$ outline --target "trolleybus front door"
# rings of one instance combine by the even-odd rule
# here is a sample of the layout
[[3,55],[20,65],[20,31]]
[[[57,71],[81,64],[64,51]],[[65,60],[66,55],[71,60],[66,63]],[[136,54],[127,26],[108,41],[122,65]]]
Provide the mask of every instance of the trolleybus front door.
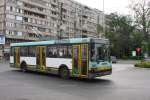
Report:
[[73,65],[72,72],[73,76],[82,77],[87,77],[88,73],[87,75],[88,71],[88,45],[74,45],[73,48],[73,60],[72,67]]
[[18,47],[14,48],[14,63],[16,67],[19,67],[20,65],[20,49],[21,48]]
[[40,46],[42,47],[37,47],[36,50],[36,61],[37,69],[41,71],[45,71],[46,69],[46,47]]

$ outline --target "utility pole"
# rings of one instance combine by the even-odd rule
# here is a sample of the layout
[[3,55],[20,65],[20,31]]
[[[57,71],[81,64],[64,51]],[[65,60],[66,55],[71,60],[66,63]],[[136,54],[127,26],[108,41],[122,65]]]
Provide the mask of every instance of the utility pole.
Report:
[[81,16],[81,33],[80,38],[82,38],[83,34],[83,13],[84,9],[82,7]]
[[79,19],[80,21],[79,14],[78,15],[77,11],[76,7],[74,13],[73,11],[74,15],[74,37],[76,38],[81,35],[79,34],[78,30],[78,27],[76,26],[79,26]]
[[63,3],[60,2],[60,7],[59,18],[57,28],[57,39],[61,39],[61,31],[62,19],[62,9]]
[[106,27],[105,22],[105,4],[104,0],[103,1],[103,34],[105,37],[105,25]]

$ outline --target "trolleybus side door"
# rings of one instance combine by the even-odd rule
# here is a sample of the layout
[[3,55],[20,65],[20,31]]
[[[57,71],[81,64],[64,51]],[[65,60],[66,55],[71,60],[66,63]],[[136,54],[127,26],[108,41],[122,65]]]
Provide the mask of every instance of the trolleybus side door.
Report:
[[40,47],[36,47],[36,63],[37,69],[41,71],[45,71],[46,69],[46,47],[42,46],[38,46]]
[[15,47],[14,50],[14,63],[16,67],[19,67],[20,65],[20,48],[19,47]]
[[72,71],[73,76],[80,77],[87,77],[88,73],[88,45],[86,44],[82,44],[84,45],[74,45],[73,48],[73,54],[72,58],[73,56],[72,61],[73,59],[72,68],[73,66]]

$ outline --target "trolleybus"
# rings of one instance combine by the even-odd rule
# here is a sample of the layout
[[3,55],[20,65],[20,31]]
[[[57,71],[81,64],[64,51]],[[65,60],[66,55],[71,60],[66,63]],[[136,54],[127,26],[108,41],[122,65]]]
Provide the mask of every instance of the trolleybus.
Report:
[[84,78],[94,78],[106,75],[110,75],[112,72],[112,67],[110,59],[109,50],[109,42],[107,39],[89,38],[73,38],[71,39],[54,40],[44,41],[30,42],[16,43],[12,43],[11,46],[10,62],[10,66],[14,68],[17,68],[24,72],[29,70],[47,73],[57,74],[59,75],[63,78],[75,77]]

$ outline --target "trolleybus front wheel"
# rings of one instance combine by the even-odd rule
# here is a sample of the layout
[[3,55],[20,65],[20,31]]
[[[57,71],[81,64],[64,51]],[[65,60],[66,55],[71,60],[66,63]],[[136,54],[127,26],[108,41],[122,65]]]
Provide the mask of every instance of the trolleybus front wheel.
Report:
[[20,66],[21,71],[23,72],[27,72],[27,66],[26,62],[23,61]]

